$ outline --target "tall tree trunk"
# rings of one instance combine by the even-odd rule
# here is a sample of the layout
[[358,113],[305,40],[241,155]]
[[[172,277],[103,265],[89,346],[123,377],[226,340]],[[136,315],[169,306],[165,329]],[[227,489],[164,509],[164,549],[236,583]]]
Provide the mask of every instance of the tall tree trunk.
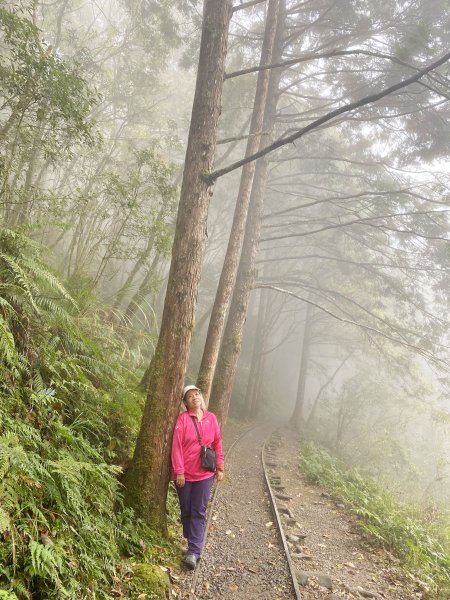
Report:
[[[274,308],[273,296],[270,296],[270,291],[262,288],[260,303],[258,312],[257,329],[254,341],[253,353],[251,363],[251,367],[246,396],[247,405],[246,410],[246,416],[251,419],[255,418],[257,415],[264,382],[264,377],[266,366],[266,358],[269,351],[268,346],[268,341],[276,320],[277,307]],[[262,280],[266,279],[270,280],[272,274],[270,269],[268,263],[263,261],[263,265]]]
[[220,111],[229,24],[232,12],[232,0],[205,0],[198,72],[173,248],[171,264],[159,338],[151,364],[147,400],[133,458],[124,479],[126,501],[146,523],[162,531],[166,530],[166,502],[170,471],[170,454],[173,431],[180,407],[181,393],[186,370],[192,334],[201,267],[208,209],[212,190],[205,176],[212,168],[216,145],[216,134]]
[[[255,274],[255,261],[260,232],[264,201],[264,197],[268,173],[268,162],[265,155],[262,160],[257,161],[251,194],[249,211],[246,225],[246,229],[236,283],[231,302],[229,314],[221,346],[212,388],[211,399],[211,408],[215,413],[220,422],[224,425],[228,413],[229,405],[241,344],[241,340],[248,307],[249,297],[254,284]],[[280,76],[280,69],[270,70],[269,88],[263,125],[264,131],[270,133],[261,143],[261,147],[270,143],[274,126],[277,99]],[[285,20],[285,1],[281,0],[277,24],[275,47],[273,55],[274,63],[279,62],[281,56],[283,35]]]
[[[255,171],[255,161],[246,164],[242,171],[239,190],[227,249],[211,315],[202,358],[197,379],[197,385],[201,390],[206,403],[208,403],[227,312],[236,277],[245,229],[253,179]],[[260,70],[258,73],[252,117],[245,155],[249,156],[258,150],[260,146],[270,75],[271,70]],[[260,67],[273,63],[273,54],[280,0],[270,0],[267,13],[265,31],[261,52]]]
[[295,406],[290,420],[290,424],[292,428],[300,430],[302,426],[305,390],[311,342],[312,312],[312,305],[307,304],[304,327],[301,343],[300,356],[300,365]]

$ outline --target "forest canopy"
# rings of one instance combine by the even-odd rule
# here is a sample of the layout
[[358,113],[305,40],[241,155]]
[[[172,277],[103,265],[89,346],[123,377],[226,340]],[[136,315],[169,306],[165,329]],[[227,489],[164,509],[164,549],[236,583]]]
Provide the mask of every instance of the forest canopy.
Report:
[[[114,585],[131,595],[124,556],[152,565],[172,554],[173,505],[169,490],[170,443],[184,381],[196,382],[224,427],[228,417],[251,420],[276,413],[302,436],[323,446],[343,464],[367,474],[424,509],[443,512],[450,499],[448,307],[449,273],[449,17],[443,0],[405,2],[348,2],[277,0],[233,3],[228,0],[56,2],[6,1],[0,6],[0,372],[0,587],[21,598],[97,597],[110,599]],[[159,560],[154,545],[164,548]]]

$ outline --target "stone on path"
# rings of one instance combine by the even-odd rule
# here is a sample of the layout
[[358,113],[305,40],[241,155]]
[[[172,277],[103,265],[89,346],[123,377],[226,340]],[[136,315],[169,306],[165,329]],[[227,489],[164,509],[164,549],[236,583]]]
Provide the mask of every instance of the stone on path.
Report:
[[277,499],[287,501],[292,499],[292,497],[288,495],[280,493],[276,493],[274,494]]
[[312,571],[296,570],[296,576],[299,584],[303,586],[307,586],[311,579],[315,578],[320,586],[330,590],[332,590],[333,584],[331,577],[321,572],[316,571]]

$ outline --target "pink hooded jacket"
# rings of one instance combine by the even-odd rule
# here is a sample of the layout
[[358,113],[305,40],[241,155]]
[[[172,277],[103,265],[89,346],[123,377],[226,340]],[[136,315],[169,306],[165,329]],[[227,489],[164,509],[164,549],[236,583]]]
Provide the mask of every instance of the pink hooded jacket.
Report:
[[224,467],[224,461],[222,443],[219,425],[216,416],[210,412],[204,409],[202,421],[198,421],[196,416],[186,411],[179,415],[176,424],[173,437],[172,448],[172,479],[176,479],[177,475],[184,474],[186,481],[198,481],[212,477],[212,472],[206,470],[201,466],[200,453],[200,446],[192,418],[196,419],[202,445],[208,445],[215,449],[216,455],[217,470],[223,471]]

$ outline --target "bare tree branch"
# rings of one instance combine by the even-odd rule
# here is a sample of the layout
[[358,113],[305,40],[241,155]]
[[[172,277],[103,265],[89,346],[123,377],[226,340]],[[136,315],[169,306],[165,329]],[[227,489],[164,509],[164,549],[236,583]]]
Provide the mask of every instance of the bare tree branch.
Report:
[[[401,188],[403,189],[376,191],[366,191],[344,196],[333,196],[319,199],[305,203],[300,205],[264,215],[263,220],[270,220],[280,216],[287,215],[324,203],[329,203],[349,201],[357,199],[366,198],[371,199],[378,196],[382,197],[396,195],[404,194],[431,204],[448,205],[448,201],[440,201],[431,199],[414,192],[409,188]],[[394,215],[385,215],[386,217],[397,216],[401,216],[401,214]],[[299,194],[300,197],[304,198],[306,194]],[[275,185],[270,188],[276,190]],[[440,212],[430,210],[429,212]],[[383,219],[383,216],[378,217]]]
[[388,95],[416,82],[433,70],[445,63],[450,59],[450,51],[439,59],[420,70],[414,75],[376,93],[363,98],[340,107],[330,112],[289,136],[280,138],[270,145],[247,157],[233,163],[227,167],[212,172],[204,175],[205,180],[211,184],[220,177],[252,161],[262,157],[276,149],[283,146],[294,142],[306,134],[327,122],[340,115],[377,101]]
[[228,138],[225,138],[217,141],[217,145],[230,143],[231,142],[240,141],[248,138],[254,136],[260,136],[269,135],[269,133],[267,132],[258,132],[258,133],[242,135]]
[[225,74],[225,79],[229,79],[267,69],[284,68],[308,61],[347,56],[360,55],[390,60],[395,63],[412,69],[417,69],[416,67],[397,58],[391,55],[363,50],[339,50],[335,49],[325,53],[313,53],[291,59],[278,63],[268,65],[251,67]]
[[352,261],[352,260],[319,254],[310,254],[308,255],[294,255],[290,256],[284,255],[282,257],[262,258],[256,261],[257,264],[263,264],[273,262],[281,262],[290,260],[299,261],[313,259],[328,260],[328,261],[354,265],[365,269],[369,269],[372,271],[376,268],[385,268],[390,270],[395,269],[409,271],[439,272],[446,273],[450,270],[450,266],[449,268],[436,267],[428,265],[422,266],[417,266],[402,264]]
[[365,217],[361,217],[347,222],[330,224],[317,229],[300,232],[289,233],[263,238],[261,238],[261,242],[271,241],[296,237],[303,237],[329,230],[341,228],[358,224],[364,224],[373,227],[404,234],[413,235],[427,239],[431,239],[449,241],[447,237],[427,235],[413,230],[396,228],[383,224],[378,224],[371,222],[383,219],[388,219],[405,216],[428,216],[433,213],[441,214],[450,212],[450,209],[426,211],[413,211],[401,213],[395,213],[384,215]]
[[423,348],[388,334],[380,330],[353,320],[338,316],[329,310],[307,298],[280,287],[268,284],[256,284],[253,288],[266,289],[270,289],[277,292],[285,294],[312,305],[337,320],[344,323],[350,324],[371,333],[384,338],[408,348],[413,349],[433,362],[448,368],[450,366],[448,362],[443,359],[438,358],[434,353],[430,352]]
[[232,10],[233,14],[234,13],[240,10],[262,3],[262,2],[266,2],[266,0],[251,0],[251,1],[244,3],[239,4],[241,5],[235,5]]

